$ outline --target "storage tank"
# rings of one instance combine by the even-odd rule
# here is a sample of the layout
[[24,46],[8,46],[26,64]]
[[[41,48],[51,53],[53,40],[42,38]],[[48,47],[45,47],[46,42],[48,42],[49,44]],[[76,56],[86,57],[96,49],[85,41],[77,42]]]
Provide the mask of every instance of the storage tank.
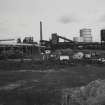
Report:
[[101,41],[105,41],[105,29],[102,29],[101,32]]
[[92,42],[92,40],[91,29],[84,29],[86,28],[80,30],[80,37],[83,37],[84,42]]
[[84,41],[83,37],[73,37],[73,41],[78,42],[83,42]]
[[90,37],[91,35],[91,29],[84,29],[86,28],[80,30],[80,37]]

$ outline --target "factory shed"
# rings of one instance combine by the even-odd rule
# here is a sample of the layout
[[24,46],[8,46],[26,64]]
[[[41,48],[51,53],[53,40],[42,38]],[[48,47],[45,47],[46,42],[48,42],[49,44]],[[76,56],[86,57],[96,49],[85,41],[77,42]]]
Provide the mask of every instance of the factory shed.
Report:
[[41,60],[41,57],[40,46],[36,44],[32,44],[18,43],[1,43],[0,46],[0,58],[2,59],[6,59],[4,58],[9,59],[15,59],[19,58],[26,59]]

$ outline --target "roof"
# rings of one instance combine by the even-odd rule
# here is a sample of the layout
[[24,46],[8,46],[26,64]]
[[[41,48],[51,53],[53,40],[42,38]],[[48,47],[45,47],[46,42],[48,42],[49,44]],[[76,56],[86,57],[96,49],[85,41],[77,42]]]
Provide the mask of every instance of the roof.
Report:
[[9,43],[6,42],[4,43],[0,43],[0,46],[35,46],[40,47],[40,46],[36,44],[32,44],[22,43],[11,42],[13,43],[7,42]]

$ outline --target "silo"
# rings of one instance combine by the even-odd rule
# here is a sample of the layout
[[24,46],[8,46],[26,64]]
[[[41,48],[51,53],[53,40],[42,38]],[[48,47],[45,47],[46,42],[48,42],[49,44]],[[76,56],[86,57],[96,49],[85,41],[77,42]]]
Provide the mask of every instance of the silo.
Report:
[[84,42],[92,42],[92,40],[91,29],[84,29],[86,28],[80,30],[80,37],[83,37]]
[[101,32],[101,41],[105,41],[105,29],[102,29]]
[[84,42],[83,37],[73,37],[73,41],[78,42],[83,42],[83,40]]

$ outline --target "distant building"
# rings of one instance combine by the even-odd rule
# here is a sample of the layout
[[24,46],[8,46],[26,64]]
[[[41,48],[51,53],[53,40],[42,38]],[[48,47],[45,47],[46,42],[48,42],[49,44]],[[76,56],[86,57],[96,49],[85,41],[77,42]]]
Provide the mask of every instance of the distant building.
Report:
[[83,42],[83,40],[84,42],[83,37],[73,37],[73,41],[76,42]]
[[105,29],[102,29],[101,32],[101,41],[104,41],[105,43]]

